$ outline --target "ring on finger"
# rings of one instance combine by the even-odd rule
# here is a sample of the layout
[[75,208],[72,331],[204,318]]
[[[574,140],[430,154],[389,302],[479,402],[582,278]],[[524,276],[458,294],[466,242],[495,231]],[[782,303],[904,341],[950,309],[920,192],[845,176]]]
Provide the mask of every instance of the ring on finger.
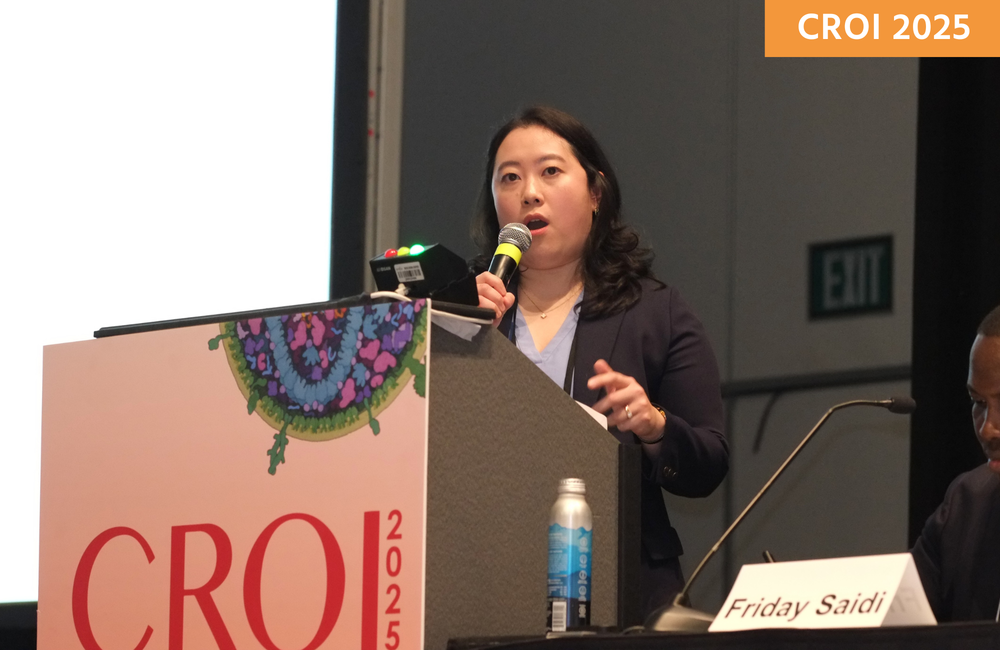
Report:
[[626,415],[627,419],[632,419],[633,415],[630,409],[630,407],[627,403],[624,408],[624,411]]

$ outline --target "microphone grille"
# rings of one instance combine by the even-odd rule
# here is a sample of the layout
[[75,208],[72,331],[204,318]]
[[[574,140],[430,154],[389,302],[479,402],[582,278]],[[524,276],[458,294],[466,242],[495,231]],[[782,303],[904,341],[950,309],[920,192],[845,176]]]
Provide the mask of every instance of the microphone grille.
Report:
[[523,253],[527,251],[531,244],[532,240],[532,236],[530,231],[525,225],[518,223],[509,223],[500,230],[498,238],[498,244],[508,243],[514,245]]
[[890,412],[900,414],[909,414],[914,412],[916,408],[916,402],[912,397],[906,396],[895,396],[889,400],[890,402],[887,408]]

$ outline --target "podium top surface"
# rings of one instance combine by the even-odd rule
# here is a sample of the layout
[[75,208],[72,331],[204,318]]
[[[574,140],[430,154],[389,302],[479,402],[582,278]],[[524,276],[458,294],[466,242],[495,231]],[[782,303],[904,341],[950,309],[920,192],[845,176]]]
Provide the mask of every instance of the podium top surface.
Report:
[[[378,303],[391,302],[392,298],[380,297],[373,298],[368,294],[360,294],[335,300],[270,308],[173,319],[126,325],[102,327],[94,332],[94,338],[101,338],[217,323],[298,313],[303,313],[350,307],[369,303]],[[495,316],[492,310],[436,300],[432,302],[434,309],[469,317],[490,320]]]

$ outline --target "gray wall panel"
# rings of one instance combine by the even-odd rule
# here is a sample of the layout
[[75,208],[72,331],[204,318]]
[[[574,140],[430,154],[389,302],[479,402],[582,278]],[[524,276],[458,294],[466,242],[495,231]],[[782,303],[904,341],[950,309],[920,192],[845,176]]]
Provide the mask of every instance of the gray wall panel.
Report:
[[[763,15],[746,7],[741,13],[738,130],[738,213],[735,261],[737,281],[734,306],[734,378],[750,378],[909,363],[910,356],[913,225],[915,181],[917,60],[905,59],[763,59]],[[807,316],[807,246],[812,243],[891,233],[894,237],[895,275],[893,314],[809,322]]]
[[540,3],[523,0],[501,3],[461,0],[410,1],[407,6],[406,60],[400,241],[438,241],[468,256],[473,252],[466,233],[482,176],[485,149],[494,129],[519,108],[541,101],[574,113],[594,131],[620,174],[626,214],[657,250],[656,270],[664,280],[679,287],[705,322],[715,346],[724,344],[726,263],[725,248],[716,244],[725,237],[728,202],[731,82],[729,34],[732,10],[729,2],[582,2],[563,0]]

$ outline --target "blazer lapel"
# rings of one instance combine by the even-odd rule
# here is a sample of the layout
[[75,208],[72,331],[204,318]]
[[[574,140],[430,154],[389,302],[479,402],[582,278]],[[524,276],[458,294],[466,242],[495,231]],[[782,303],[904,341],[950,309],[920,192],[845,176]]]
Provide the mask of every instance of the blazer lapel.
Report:
[[587,389],[587,380],[594,375],[594,363],[599,359],[604,359],[614,366],[612,358],[625,314],[625,310],[616,314],[597,320],[580,320],[577,326],[577,347],[576,362],[574,366],[574,379],[573,398],[587,405],[592,405],[597,402],[600,396],[598,391]]

